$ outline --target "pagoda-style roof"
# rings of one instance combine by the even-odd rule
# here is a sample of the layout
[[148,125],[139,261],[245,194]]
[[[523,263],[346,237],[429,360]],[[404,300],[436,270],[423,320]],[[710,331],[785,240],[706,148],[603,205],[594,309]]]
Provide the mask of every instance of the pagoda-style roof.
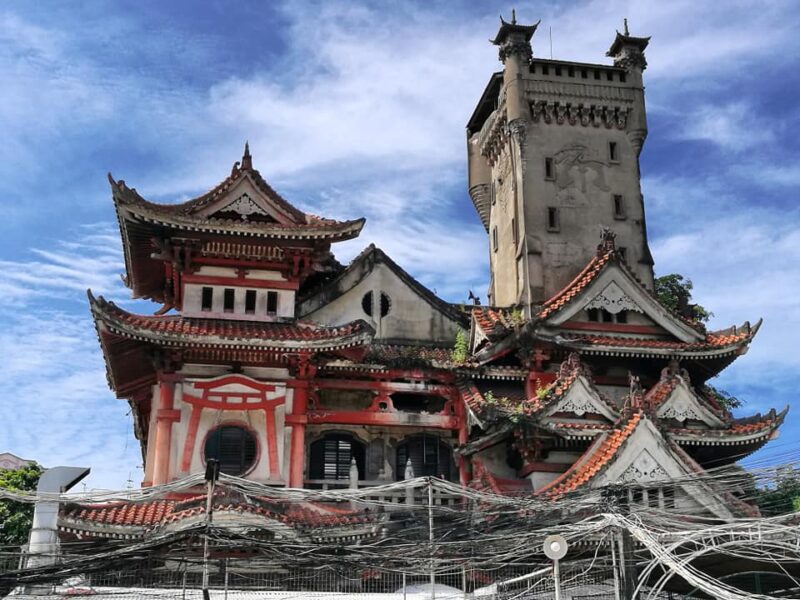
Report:
[[517,35],[521,37],[527,42],[531,40],[541,20],[531,25],[522,25],[517,23],[515,11],[512,11],[512,18],[511,22],[505,21],[501,15],[500,19],[501,25],[494,39],[489,41],[495,45],[500,45],[506,42],[510,36]]
[[616,56],[624,46],[632,46],[636,48],[641,52],[645,50],[649,43],[651,37],[637,37],[629,35],[626,28],[625,33],[616,32],[615,38],[606,54],[607,56],[612,57]]
[[[521,310],[478,306],[472,308],[472,327],[471,346],[476,364],[489,364],[532,340],[566,353],[577,351],[582,354],[667,359],[689,359],[708,362],[702,369],[706,377],[717,373],[745,350],[761,326],[761,321],[752,326],[749,322],[718,331],[707,331],[701,323],[691,321],[660,303],[656,295],[641,282],[627,265],[624,256],[615,246],[613,233],[606,231],[596,254],[573,280],[541,305],[532,307],[530,318],[523,318]],[[603,310],[617,314],[623,311],[642,316],[638,322],[590,322],[580,316],[588,309]]]
[[[66,534],[102,538],[139,538],[169,530],[179,530],[205,523],[206,494],[185,494],[180,497],[170,497],[154,501],[134,502],[118,501],[93,504],[69,503],[62,506],[58,521],[59,530]],[[240,527],[244,523],[249,526],[272,531],[283,536],[294,538],[309,534],[313,537],[333,535],[336,529],[348,529],[349,535],[358,534],[353,531],[367,525],[374,527],[380,518],[368,512],[326,507],[320,504],[302,503],[283,503],[265,498],[218,492],[214,500],[214,519],[216,527],[224,527],[229,520]],[[369,535],[369,530],[365,529],[360,535]]]
[[374,330],[362,319],[339,327],[325,327],[301,321],[287,322],[269,322],[195,318],[178,315],[147,316],[134,314],[126,311],[100,297],[96,299],[90,295],[91,310],[97,325],[112,333],[131,339],[154,342],[164,346],[193,346],[208,347],[221,346],[239,348],[318,350],[328,350],[366,344],[371,338]]
[[358,236],[366,219],[339,221],[320,217],[300,211],[272,188],[252,165],[252,158],[247,147],[241,162],[235,163],[229,176],[207,193],[181,204],[159,204],[147,200],[121,180],[116,180],[109,174],[112,194],[121,231],[127,276],[126,281],[136,297],[147,297],[164,302],[164,261],[177,260],[177,256],[169,256],[168,241],[171,237],[189,238],[195,241],[196,253],[202,255],[218,255],[220,241],[230,250],[234,248],[240,258],[249,260],[267,257],[282,259],[287,247],[327,249],[330,243],[351,239]]
[[196,318],[177,315],[144,316],[131,313],[100,297],[96,299],[89,293],[90,306],[106,362],[109,384],[121,397],[130,396],[136,387],[149,384],[154,380],[155,373],[148,347],[180,351],[203,362],[234,362],[252,364],[263,362],[269,357],[285,362],[287,355],[302,353],[345,353],[356,348],[363,349],[372,338],[374,331],[365,321],[359,320],[337,327],[325,327],[301,321],[267,322]]

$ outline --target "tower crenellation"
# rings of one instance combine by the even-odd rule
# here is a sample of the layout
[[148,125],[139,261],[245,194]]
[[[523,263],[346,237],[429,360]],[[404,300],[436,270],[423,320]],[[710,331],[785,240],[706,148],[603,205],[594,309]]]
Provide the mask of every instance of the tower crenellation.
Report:
[[639,157],[647,132],[642,72],[647,65],[643,55],[650,38],[638,38],[619,31],[607,54],[615,60],[613,66],[538,58],[531,52],[531,41],[538,25],[519,25],[514,17],[511,23],[501,20],[500,30],[491,43],[498,46],[503,70],[493,75],[468,125],[469,191],[489,236],[491,279],[489,295],[494,306],[521,306],[525,312],[567,285],[594,251],[593,242],[601,225],[615,230],[627,261],[645,284],[653,288],[652,258],[647,243],[644,206],[640,186]]

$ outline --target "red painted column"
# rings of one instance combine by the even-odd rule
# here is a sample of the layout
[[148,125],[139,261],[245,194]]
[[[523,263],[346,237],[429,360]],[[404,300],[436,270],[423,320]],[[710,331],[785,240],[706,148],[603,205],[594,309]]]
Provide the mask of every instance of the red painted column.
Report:
[[172,431],[172,424],[175,420],[173,412],[174,394],[174,386],[172,382],[162,380],[160,384],[159,403],[156,418],[156,437],[155,442],[156,446],[154,458],[155,465],[153,477],[153,485],[159,485],[168,482]]
[[293,417],[290,424],[292,433],[291,438],[289,468],[288,487],[295,488],[302,488],[304,483],[305,451],[305,439],[306,417],[308,403],[309,385],[308,380],[296,380],[289,383],[289,387],[293,388],[292,415]]
[[[469,436],[466,410],[463,399],[457,394],[453,394],[453,399],[456,415],[458,419],[458,441],[460,446],[465,445],[469,440]],[[459,473],[459,478],[461,485],[466,486],[471,482],[471,462],[466,456],[460,456],[458,461]]]

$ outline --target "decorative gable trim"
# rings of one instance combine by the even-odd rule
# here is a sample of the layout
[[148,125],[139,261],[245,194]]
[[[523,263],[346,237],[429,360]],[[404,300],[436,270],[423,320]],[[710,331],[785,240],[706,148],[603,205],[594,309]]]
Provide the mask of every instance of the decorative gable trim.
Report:
[[294,217],[279,208],[268,196],[261,191],[251,177],[250,173],[243,171],[238,179],[223,196],[204,206],[195,212],[196,216],[211,217],[219,213],[229,211],[236,212],[241,216],[243,221],[247,221],[249,216],[255,214],[271,217],[281,224],[288,225],[296,224]]
[[617,314],[623,311],[634,311],[644,313],[643,309],[629,296],[620,287],[616,282],[612,281],[590,302],[584,307],[588,309],[594,308],[603,309],[613,314]]
[[653,485],[661,481],[675,485],[694,501],[718,518],[729,519],[733,518],[731,511],[720,501],[717,493],[706,483],[696,478],[693,469],[671,450],[671,446],[648,417],[643,416],[633,431],[611,460],[607,469],[592,483],[590,487],[599,487],[620,482],[631,484]]
[[545,411],[545,418],[561,412],[572,413],[582,418],[586,413],[595,414],[600,414],[613,423],[619,417],[601,397],[584,375],[580,374],[575,379],[565,394]]
[[600,307],[609,310],[609,306],[617,312],[624,310],[635,310],[643,314],[662,328],[665,332],[686,343],[697,342],[706,339],[703,334],[675,317],[657,302],[628,271],[615,261],[608,261],[598,275],[567,304],[560,310],[547,317],[546,322],[552,326],[562,325],[586,308]]
[[684,422],[689,419],[702,421],[711,428],[720,428],[726,426],[725,422],[716,415],[703,404],[682,376],[675,376],[678,381],[668,397],[657,410],[656,417],[666,419],[674,419],[680,422]]

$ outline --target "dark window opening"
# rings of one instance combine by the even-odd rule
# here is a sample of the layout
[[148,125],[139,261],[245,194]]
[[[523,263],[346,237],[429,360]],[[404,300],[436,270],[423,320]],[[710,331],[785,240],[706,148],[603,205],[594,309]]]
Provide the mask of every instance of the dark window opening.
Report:
[[278,309],[278,292],[274,291],[268,291],[267,293],[266,312],[268,316],[276,316]]
[[609,142],[608,149],[609,147],[609,160],[614,162],[618,161],[617,142]]
[[518,241],[518,235],[516,222],[516,218],[512,218],[511,226],[512,228],[512,237],[515,247]]
[[214,459],[219,461],[220,472],[239,477],[250,470],[255,463],[257,454],[257,443],[255,437],[245,428],[233,425],[226,425],[217,428],[210,432],[205,442],[204,451],[205,460]]
[[633,499],[632,497],[633,504],[641,505],[643,502],[643,490],[640,488],[633,488],[632,493]]
[[675,487],[665,487],[662,488],[664,500],[664,509],[675,509]]
[[552,157],[545,157],[545,179],[549,180],[554,179],[554,165]]
[[407,464],[410,459],[414,477],[432,476],[450,480],[455,473],[452,457],[452,452],[448,445],[436,436],[423,434],[407,438],[397,448],[396,476],[398,481],[404,479]]
[[254,314],[256,306],[256,290],[246,290],[245,299],[245,314]]
[[623,219],[626,217],[625,212],[625,208],[623,195],[615,194],[613,196],[613,203],[614,217],[617,219]]
[[622,72],[619,74],[619,78],[620,82],[625,83],[626,81],[626,73]]
[[202,287],[201,311],[211,311],[213,307],[213,288],[209,287]]
[[361,303],[362,309],[365,314],[372,317],[373,311],[373,294],[371,290],[363,295]]
[[559,213],[557,207],[548,207],[547,222],[547,227],[548,231],[559,231],[560,226],[559,221]]
[[446,401],[443,397],[434,395],[403,393],[395,393],[391,395],[393,405],[396,410],[416,413],[427,412],[431,414],[440,413],[444,408]]
[[561,76],[562,72],[561,67],[557,66],[556,68],[555,66],[555,75],[557,76]]
[[608,81],[613,81],[613,73],[612,71],[608,71],[607,70],[606,75]]
[[581,78],[585,79],[588,78],[588,74],[586,69],[582,69],[581,72]]
[[575,72],[573,67],[569,67],[568,70],[568,75],[569,77],[573,77],[575,76]]
[[381,292],[380,297],[380,313],[381,317],[385,317],[389,314],[391,306],[391,300],[389,296],[385,293]]
[[659,490],[655,488],[649,488],[648,491],[648,503],[649,507],[654,508],[659,508]]
[[224,291],[224,312],[229,313],[234,311],[235,295],[235,290],[231,288],[226,288]]
[[598,70],[594,70],[594,79],[596,80],[600,80],[601,78],[601,72]]
[[321,439],[314,442],[310,445],[310,453],[308,474],[310,478],[320,480],[348,480],[352,459],[355,458],[360,480],[365,478],[364,466],[365,458],[365,446],[351,435],[347,434],[328,434]]
[[627,248],[625,247],[619,247],[618,250],[620,256],[623,260],[627,261]]
[[542,72],[544,75],[548,75],[549,73],[549,66],[547,65],[542,65]]
[[498,236],[497,227],[495,226],[492,231],[492,241],[493,251],[497,252],[498,248]]
[[589,321],[594,322],[598,322],[599,320],[599,309],[595,308],[590,308],[585,312],[587,312],[587,316]]
[[610,323],[614,322],[614,315],[611,313],[603,309],[600,310],[602,317],[602,321],[605,323]]
[[627,313],[628,312],[623,310],[616,314],[616,322],[624,324],[628,322]]

